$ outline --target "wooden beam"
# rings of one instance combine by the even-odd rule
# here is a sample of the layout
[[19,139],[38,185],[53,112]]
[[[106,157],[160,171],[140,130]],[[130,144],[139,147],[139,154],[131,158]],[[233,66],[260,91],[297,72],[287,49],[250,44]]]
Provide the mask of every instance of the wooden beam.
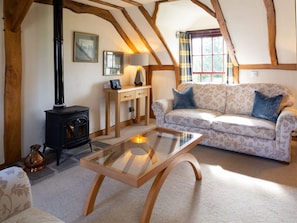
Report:
[[131,0],[120,0],[124,2],[135,6],[138,7],[143,6],[141,4],[135,1]]
[[111,4],[111,3],[100,0],[88,0],[102,5],[103,5],[107,6],[121,10],[125,8],[122,7],[117,5]]
[[33,0],[26,0],[22,1],[22,5],[21,3],[20,5],[18,0],[11,0],[11,3],[15,5],[13,13],[9,13],[14,15],[13,16],[11,19],[11,27],[10,29],[14,32],[20,29],[22,23],[25,17],[33,2]]
[[177,63],[170,50],[166,43],[166,42],[163,37],[157,26],[155,25],[154,21],[146,10],[143,6],[140,6],[139,8],[142,13],[146,19],[148,23],[149,23],[156,34],[160,40],[167,51],[174,65],[177,66]]
[[276,38],[276,17],[275,12],[274,1],[272,0],[263,0],[266,8],[267,13],[267,17],[268,35],[268,49],[269,47],[270,58],[272,65],[277,65],[278,63],[277,55],[275,45],[276,47],[276,42],[275,44]]
[[73,0],[64,0],[64,7],[76,13],[87,13],[95,15],[104,19],[110,22],[115,28],[119,34],[129,47],[134,53],[138,53],[137,49],[120,25],[113,16],[108,10],[102,9],[95,7],[87,5],[72,1]]
[[140,38],[146,47],[150,52],[150,54],[152,54],[155,59],[157,63],[157,64],[161,64],[160,60],[153,49],[152,48],[148,42],[142,34],[141,32],[136,25],[129,15],[127,11],[124,8],[122,11],[123,14],[130,24],[134,29],[137,33]]
[[239,82],[239,67],[237,66],[233,66],[233,82],[236,84],[240,83]]
[[[133,43],[129,38],[125,32],[120,25],[113,16],[108,10],[80,3],[72,1],[73,0],[64,0],[64,8],[66,8],[74,12],[79,14],[82,13],[86,13],[94,15],[106,20],[110,22],[115,28],[119,34],[126,43],[131,50],[135,53],[139,53],[139,52]],[[52,4],[52,0],[35,0],[35,2],[46,4]]]
[[239,65],[239,69],[267,69],[284,70],[297,70],[297,64],[279,64],[275,65],[271,64],[243,64]]
[[195,0],[191,0],[193,3],[197,5],[203,9],[208,13],[215,18],[216,18],[216,13],[203,3],[199,2],[201,1]]
[[211,2],[214,8],[216,13],[216,17],[220,27],[220,29],[226,43],[228,49],[229,55],[231,59],[233,66],[238,66],[237,58],[236,58],[235,54],[235,50],[230,36],[228,30],[223,14],[219,3],[218,0],[211,0]]
[[22,85],[22,62],[21,39],[21,24],[33,1],[29,0],[17,1],[19,0],[3,0],[4,25],[5,57],[5,69],[4,104],[4,152],[5,164],[10,164],[21,160],[22,153],[21,136],[21,115],[22,111],[21,107],[22,103],[21,99],[22,93],[21,87]]

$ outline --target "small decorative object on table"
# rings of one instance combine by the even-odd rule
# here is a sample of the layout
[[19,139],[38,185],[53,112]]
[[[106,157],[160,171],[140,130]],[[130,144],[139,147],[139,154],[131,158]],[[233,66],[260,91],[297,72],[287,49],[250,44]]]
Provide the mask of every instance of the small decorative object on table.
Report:
[[121,89],[121,87],[120,80],[118,79],[114,79],[116,80],[110,80],[110,85],[112,89],[117,89],[115,90]]

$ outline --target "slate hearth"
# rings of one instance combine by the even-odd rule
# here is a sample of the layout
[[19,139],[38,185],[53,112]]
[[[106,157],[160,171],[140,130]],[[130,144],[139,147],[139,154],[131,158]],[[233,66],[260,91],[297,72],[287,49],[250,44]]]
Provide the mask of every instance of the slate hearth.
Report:
[[[59,167],[56,164],[56,151],[53,149],[47,149],[44,154],[45,158],[45,162],[46,164],[45,168],[37,172],[33,173],[27,172],[29,178],[32,185],[47,179],[52,176],[70,168],[76,165],[79,165],[79,162],[80,158],[85,156],[91,153],[90,148],[88,144],[72,149],[64,149],[61,154]],[[97,141],[92,141],[91,144],[92,144],[93,152],[97,151],[106,147],[110,145],[108,144]],[[25,167],[23,162],[19,162],[15,164],[13,164],[22,168],[26,168]]]

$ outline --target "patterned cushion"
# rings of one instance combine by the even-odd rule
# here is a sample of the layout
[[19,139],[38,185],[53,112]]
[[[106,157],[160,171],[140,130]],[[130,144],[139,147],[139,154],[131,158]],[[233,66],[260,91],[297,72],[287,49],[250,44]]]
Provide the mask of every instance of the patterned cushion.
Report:
[[225,114],[214,119],[212,123],[212,129],[217,131],[235,134],[240,135],[255,137],[267,139],[275,139],[275,124],[272,122],[266,120],[243,115],[231,115]]
[[279,110],[281,101],[283,97],[283,95],[279,95],[272,97],[268,97],[264,95],[257,91],[255,91],[255,95],[253,108],[252,113],[251,115],[254,117],[261,118],[274,122],[276,122],[279,114]]
[[191,109],[196,108],[195,101],[194,103],[193,96],[193,89],[194,88],[190,87],[188,88],[182,92],[180,92],[173,88],[173,90],[172,88],[174,98],[173,105],[173,109]]
[[203,109],[218,111],[222,113],[226,112],[225,111],[226,93],[226,85],[224,84],[210,84],[196,83],[186,82],[188,83],[183,83],[178,86],[178,91],[183,91],[189,87],[193,87],[194,100],[197,107]]
[[213,119],[221,114],[220,112],[202,109],[176,109],[178,110],[173,110],[165,115],[165,122],[167,123],[181,125],[185,126],[201,128],[206,129],[210,129],[211,127],[211,123]]

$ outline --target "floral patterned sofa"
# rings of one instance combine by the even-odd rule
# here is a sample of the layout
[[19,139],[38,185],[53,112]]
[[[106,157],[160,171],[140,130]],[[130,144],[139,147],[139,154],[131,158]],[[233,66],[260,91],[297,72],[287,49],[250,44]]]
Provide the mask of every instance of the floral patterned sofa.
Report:
[[[258,83],[256,84],[240,84],[236,85],[216,84],[202,84],[201,83],[183,83],[178,86],[177,91],[181,94],[191,88],[194,102],[197,107],[181,108],[173,109],[176,98],[155,100],[152,104],[152,109],[156,118],[156,122],[157,126],[178,130],[196,132],[203,134],[203,139],[201,144],[209,146],[238,152],[286,162],[291,162],[291,147],[290,147],[292,131],[297,129],[297,110],[293,108],[295,100],[290,90],[282,85]],[[281,95],[281,99],[274,122],[254,115],[255,103],[255,91],[259,92],[269,98],[275,97]],[[268,105],[268,113],[270,108]]]
[[62,221],[48,213],[40,209],[32,207],[32,199],[31,188],[28,176],[21,168],[17,167],[10,167],[0,171],[0,222],[5,223],[18,223],[16,222],[25,223],[36,223],[34,222],[43,223],[62,223]]

